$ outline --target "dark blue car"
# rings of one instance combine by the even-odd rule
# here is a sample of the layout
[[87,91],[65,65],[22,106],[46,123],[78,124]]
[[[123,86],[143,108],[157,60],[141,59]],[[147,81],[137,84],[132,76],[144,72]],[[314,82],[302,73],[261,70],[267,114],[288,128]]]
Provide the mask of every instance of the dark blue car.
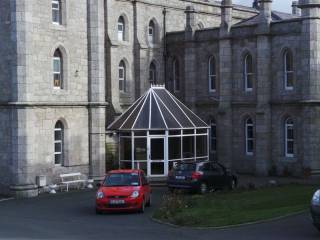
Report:
[[314,226],[320,231],[320,189],[314,193],[311,203],[311,214],[313,221]]

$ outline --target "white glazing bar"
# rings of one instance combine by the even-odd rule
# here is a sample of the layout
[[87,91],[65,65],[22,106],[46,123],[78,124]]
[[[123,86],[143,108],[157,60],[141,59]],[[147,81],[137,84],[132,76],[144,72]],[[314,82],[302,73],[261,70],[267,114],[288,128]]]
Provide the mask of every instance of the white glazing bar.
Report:
[[131,140],[132,138],[131,144],[132,150],[131,151],[132,165],[132,169],[134,169],[134,161],[135,161],[134,157],[134,153],[135,147],[134,149],[135,145],[134,133],[132,130],[131,135]]
[[209,140],[210,142],[209,133],[209,129],[207,129],[207,152],[208,160],[210,160],[210,154],[209,156],[210,152],[210,147]]
[[120,170],[121,166],[121,140],[120,133],[118,133],[118,159],[119,165],[118,167]]
[[196,153],[197,147],[197,140],[196,133],[196,129],[194,129],[194,161],[198,160],[197,159],[197,151]]

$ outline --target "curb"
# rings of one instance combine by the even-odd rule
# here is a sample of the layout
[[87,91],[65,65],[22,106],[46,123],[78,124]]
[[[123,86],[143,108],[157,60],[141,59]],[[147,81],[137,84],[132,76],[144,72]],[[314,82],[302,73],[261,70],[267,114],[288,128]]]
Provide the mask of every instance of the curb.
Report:
[[150,218],[153,222],[171,227],[176,228],[184,228],[196,230],[225,230],[242,227],[248,226],[261,224],[266,223],[274,222],[288,218],[295,216],[301,215],[308,212],[308,210],[305,210],[290,214],[289,214],[282,216],[268,219],[252,222],[245,223],[232,225],[228,225],[219,227],[200,227],[184,226],[178,225],[160,220],[153,217],[150,217]]
[[15,199],[12,197],[10,198],[6,198],[0,199],[0,202],[4,202],[7,201]]

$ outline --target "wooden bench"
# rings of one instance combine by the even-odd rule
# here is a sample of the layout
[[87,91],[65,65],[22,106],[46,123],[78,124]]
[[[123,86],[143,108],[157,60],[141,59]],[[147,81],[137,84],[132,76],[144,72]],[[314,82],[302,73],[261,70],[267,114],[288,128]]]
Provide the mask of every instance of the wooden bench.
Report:
[[69,189],[69,185],[78,185],[78,190],[83,183],[83,187],[84,187],[87,180],[85,176],[79,172],[76,173],[60,174],[61,181],[61,185],[65,185],[66,187],[66,189],[67,193]]

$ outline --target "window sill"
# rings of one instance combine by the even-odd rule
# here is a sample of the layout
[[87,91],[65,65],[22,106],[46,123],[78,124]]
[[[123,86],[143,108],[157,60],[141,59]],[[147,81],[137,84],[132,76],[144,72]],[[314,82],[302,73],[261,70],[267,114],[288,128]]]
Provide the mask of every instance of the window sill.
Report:
[[292,163],[297,162],[297,158],[294,156],[285,156],[281,158],[281,162],[285,162]]
[[66,31],[66,26],[65,25],[61,25],[52,23],[50,28],[53,30],[64,31]]
[[130,46],[130,42],[129,41],[125,41],[117,40],[116,43],[116,45],[121,46]]

